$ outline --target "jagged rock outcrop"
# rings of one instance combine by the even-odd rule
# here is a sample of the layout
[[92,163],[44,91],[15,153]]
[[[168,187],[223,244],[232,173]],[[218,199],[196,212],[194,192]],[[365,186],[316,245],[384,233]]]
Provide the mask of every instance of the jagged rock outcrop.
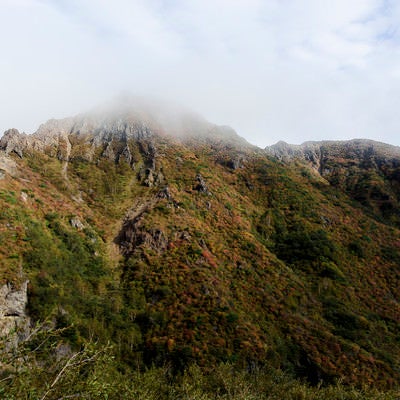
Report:
[[295,159],[306,161],[323,176],[333,173],[332,165],[332,161],[345,166],[359,164],[366,167],[371,166],[380,167],[385,164],[394,167],[398,166],[400,154],[400,148],[398,147],[370,140],[362,139],[356,139],[348,141],[334,141],[306,142],[300,145],[292,145],[281,141],[264,149],[268,154],[283,161],[289,161]]
[[0,153],[0,179],[2,179],[8,174],[13,177],[17,176],[18,174],[18,170],[17,165],[13,159],[6,154],[1,152]]
[[171,200],[172,198],[168,185],[167,185],[158,192],[157,197],[161,199],[164,199]]
[[34,150],[48,154],[51,156],[56,156],[61,160],[67,160],[71,149],[71,145],[68,138],[70,132],[71,118],[64,120],[51,120],[41,126],[34,135],[29,135],[22,133],[15,129],[11,129],[5,132],[0,141],[0,149],[4,150],[6,154],[16,153],[21,159],[26,151]]
[[[73,117],[58,120],[52,119],[41,125],[37,131],[31,135],[20,133],[15,129],[8,130],[0,140],[0,149],[4,150],[6,154],[14,153],[22,158],[26,151],[39,151],[66,162],[73,158],[77,158],[91,161],[100,156],[105,157],[116,162],[124,160],[133,168],[138,160],[131,143],[138,143],[139,151],[145,159],[145,167],[154,170],[154,165],[157,154],[153,138],[158,137],[167,137],[176,140],[202,143],[209,142],[219,146],[223,143],[230,148],[252,147],[231,128],[212,124],[196,114],[179,108],[174,109],[163,104],[148,102],[129,97],[122,102],[118,102],[106,110],[98,110]],[[151,186],[151,176],[149,182]]]
[[[113,158],[116,162],[123,155],[130,164],[132,161],[132,156],[129,148],[127,144],[128,139],[141,140],[151,137],[153,133],[151,128],[140,122],[132,121],[122,121],[121,119],[101,120],[95,121],[92,117],[80,116],[82,117],[69,118],[62,120],[50,120],[46,123],[40,126],[38,130],[32,135],[27,135],[19,132],[15,129],[7,130],[0,141],[0,149],[4,150],[6,154],[15,153],[20,157],[23,157],[24,152],[34,150],[45,153],[51,156],[55,156],[61,160],[68,160],[71,154],[72,144],[76,147],[73,156],[79,156],[91,162],[96,148],[104,147],[103,156],[109,158]],[[120,147],[119,149],[113,148],[114,143]]]
[[4,134],[0,140],[0,149],[4,150],[7,155],[11,153],[15,153],[22,158],[24,150],[28,147],[28,135],[21,133],[16,129],[8,129]]
[[117,244],[119,244],[122,254],[125,256],[132,254],[135,250],[141,246],[152,249],[158,252],[161,252],[167,249],[169,240],[165,233],[162,229],[156,228],[147,229],[143,224],[144,220],[140,216],[131,220],[126,220],[116,240]]
[[143,201],[138,198],[136,205],[131,208],[127,213],[121,228],[115,240],[115,242],[119,247],[122,254],[126,257],[131,255],[138,247],[143,246],[147,247],[159,252],[163,251],[167,248],[169,240],[167,236],[162,229],[155,227],[148,228],[145,223],[146,219],[146,213],[150,212],[164,197],[161,193],[166,193],[161,191],[154,197]]
[[196,176],[196,180],[197,184],[195,185],[194,189],[201,193],[203,193],[209,195],[211,194],[205,181],[203,177],[199,172]]
[[27,294],[28,281],[25,281],[19,289],[8,283],[0,287],[0,337],[5,337],[15,332],[22,336],[26,333],[29,326],[29,318],[25,311],[28,301],[28,292]]
[[41,125],[35,134],[28,136],[28,150],[32,149],[38,151],[46,153],[51,156],[59,158],[61,160],[68,161],[71,150],[71,144],[68,137],[71,131],[71,127],[73,123],[73,118],[68,118],[64,119],[58,120],[53,119],[44,124]]

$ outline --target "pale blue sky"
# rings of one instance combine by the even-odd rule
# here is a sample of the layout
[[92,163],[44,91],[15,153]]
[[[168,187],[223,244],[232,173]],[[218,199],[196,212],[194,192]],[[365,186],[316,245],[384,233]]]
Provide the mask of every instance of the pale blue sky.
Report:
[[151,0],[0,0],[0,87],[1,93],[0,132],[12,127],[31,133],[45,120],[55,117],[59,118],[82,112],[114,97],[123,91],[169,99],[194,109],[213,122],[230,125],[251,142],[262,147],[280,140],[298,144],[305,140],[368,138],[400,145],[400,2],[384,0]]

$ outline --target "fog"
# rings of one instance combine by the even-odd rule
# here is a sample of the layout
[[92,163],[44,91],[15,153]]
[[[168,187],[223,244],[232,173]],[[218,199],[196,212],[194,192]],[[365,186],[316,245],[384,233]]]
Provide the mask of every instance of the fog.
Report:
[[292,143],[300,143],[307,140],[368,138],[400,145],[400,47],[400,4],[394,1],[382,0],[336,0],[329,3],[317,0],[185,0],[113,0],[0,0],[0,57],[1,97],[0,132],[13,127],[30,134],[49,118],[62,118],[89,110],[124,92],[140,96],[159,97],[195,110],[211,122],[231,126],[250,142],[262,147],[282,140]]

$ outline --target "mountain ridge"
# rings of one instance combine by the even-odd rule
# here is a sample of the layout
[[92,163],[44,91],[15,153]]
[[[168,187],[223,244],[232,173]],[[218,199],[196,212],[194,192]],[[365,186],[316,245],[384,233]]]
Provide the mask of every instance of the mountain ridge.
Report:
[[[53,323],[69,332],[63,340],[73,347],[93,336],[104,342],[110,340],[116,345],[115,356],[127,369],[137,366],[170,364],[178,373],[194,362],[206,369],[220,362],[230,362],[251,369],[265,364],[306,379],[315,384],[342,379],[349,385],[371,384],[377,387],[394,387],[400,378],[400,349],[397,341],[400,311],[399,234],[400,165],[397,158],[381,156],[379,150],[368,152],[368,144],[361,143],[361,151],[326,143],[323,155],[313,150],[308,157],[282,159],[241,141],[232,132],[207,124],[204,138],[176,139],[171,133],[113,118],[111,124],[91,124],[83,117],[74,129],[72,121],[52,122],[39,129],[34,141],[12,130],[0,140],[0,166],[4,171],[0,184],[0,238],[8,245],[0,249],[0,267],[4,283],[13,282],[17,286],[29,279],[27,314],[35,321],[50,317]],[[216,128],[220,137],[210,138]]]
[[0,141],[0,146],[7,154],[13,152],[21,156],[23,148],[32,148],[42,151],[49,147],[61,147],[62,144],[56,142],[68,142],[69,135],[80,137],[90,136],[91,144],[98,145],[114,140],[143,139],[155,136],[167,136],[174,139],[186,141],[191,140],[207,140],[211,141],[220,140],[230,141],[235,147],[254,147],[238,135],[232,128],[225,126],[219,126],[211,123],[194,112],[176,108],[169,108],[163,103],[152,105],[134,98],[126,103],[118,103],[99,108],[87,113],[61,119],[52,119],[41,125],[36,132],[28,135],[13,128],[6,131]]
[[306,158],[307,154],[313,151],[320,151],[325,148],[329,149],[330,148],[338,147],[338,151],[365,151],[369,152],[374,151],[376,154],[397,157],[400,155],[400,147],[393,145],[369,139],[352,139],[348,140],[332,140],[312,141],[308,141],[298,145],[289,144],[283,141],[280,141],[273,145],[265,148],[266,152],[279,158],[289,159],[291,157]]

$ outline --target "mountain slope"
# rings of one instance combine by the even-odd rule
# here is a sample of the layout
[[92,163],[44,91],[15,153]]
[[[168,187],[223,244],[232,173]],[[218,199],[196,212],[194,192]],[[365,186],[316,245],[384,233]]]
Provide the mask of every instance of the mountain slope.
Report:
[[351,140],[353,141],[341,142],[328,141],[322,142],[308,142],[299,146],[291,145],[281,142],[267,148],[267,153],[283,160],[301,160],[306,162],[332,185],[349,195],[353,199],[365,206],[364,211],[369,213],[382,222],[400,226],[400,211],[399,207],[400,193],[399,181],[400,175],[400,148],[382,143],[369,140]]
[[[116,358],[127,367],[168,363],[178,372],[194,361],[206,369],[219,362],[229,361],[250,369],[265,364],[308,379],[311,383],[330,382],[337,378],[354,385],[394,386],[400,377],[399,319],[400,248],[398,222],[399,156],[396,149],[368,142],[310,144],[294,149],[280,145],[266,151],[252,147],[228,128],[218,127],[196,117],[174,117],[175,130],[155,113],[128,109],[118,113],[96,116],[89,115],[44,124],[32,137],[10,131],[0,140],[2,177],[0,181],[1,220],[0,230],[3,247],[0,254],[3,282],[13,282],[15,287],[30,279],[28,313],[35,320],[51,319],[56,326],[65,328],[64,340],[74,347],[91,337],[115,343]],[[367,190],[358,189],[362,182]]]

